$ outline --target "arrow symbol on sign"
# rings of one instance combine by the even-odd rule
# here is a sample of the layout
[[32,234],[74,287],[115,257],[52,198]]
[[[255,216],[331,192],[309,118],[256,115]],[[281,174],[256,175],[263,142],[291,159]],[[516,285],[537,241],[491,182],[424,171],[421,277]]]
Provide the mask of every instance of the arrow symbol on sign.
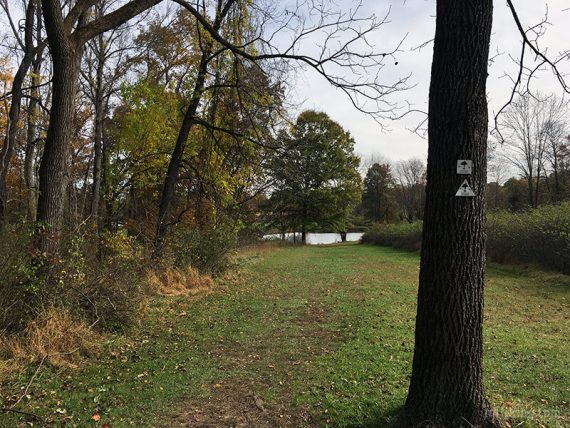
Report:
[[472,161],[470,160],[463,160],[459,159],[457,162],[457,173],[460,174],[464,174],[468,175],[472,173]]
[[473,197],[476,195],[475,194],[471,188],[467,180],[464,180],[456,194],[456,196],[461,197]]

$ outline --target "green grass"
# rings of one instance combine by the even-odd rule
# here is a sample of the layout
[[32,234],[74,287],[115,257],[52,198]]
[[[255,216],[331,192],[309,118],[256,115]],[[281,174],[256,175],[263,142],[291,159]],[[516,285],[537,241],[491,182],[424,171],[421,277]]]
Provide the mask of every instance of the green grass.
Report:
[[[176,415],[200,405],[211,396],[231,397],[245,390],[261,399],[269,412],[283,412],[304,417],[290,420],[293,426],[367,427],[384,426],[405,401],[411,366],[419,255],[388,248],[360,245],[343,245],[323,247],[283,248],[242,259],[241,278],[221,284],[215,293],[199,301],[163,298],[156,301],[142,329],[127,341],[123,339],[105,345],[108,350],[99,360],[76,370],[42,369],[30,387],[30,399],[25,398],[18,408],[56,422],[67,420],[67,426],[98,426],[109,421],[113,427],[133,426],[142,427],[169,426]],[[487,392],[498,411],[514,426],[568,426],[570,388],[568,371],[570,326],[569,316],[570,276],[502,266],[490,266],[486,300],[485,363]],[[3,385],[2,396],[19,395],[36,368]],[[0,412],[0,426],[11,427],[26,417]],[[97,424],[90,419],[95,412],[103,417]]]

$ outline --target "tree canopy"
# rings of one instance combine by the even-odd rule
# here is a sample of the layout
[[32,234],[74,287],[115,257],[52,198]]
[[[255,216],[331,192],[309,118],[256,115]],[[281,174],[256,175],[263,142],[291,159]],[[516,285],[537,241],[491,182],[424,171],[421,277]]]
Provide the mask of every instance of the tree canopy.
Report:
[[273,179],[273,187],[268,206],[272,223],[282,231],[300,231],[304,243],[307,231],[345,231],[348,226],[348,216],[360,199],[361,180],[358,171],[359,159],[354,152],[354,140],[351,135],[325,113],[310,110],[302,112],[289,132],[283,132],[280,136],[284,150],[277,152],[271,163],[270,174]]

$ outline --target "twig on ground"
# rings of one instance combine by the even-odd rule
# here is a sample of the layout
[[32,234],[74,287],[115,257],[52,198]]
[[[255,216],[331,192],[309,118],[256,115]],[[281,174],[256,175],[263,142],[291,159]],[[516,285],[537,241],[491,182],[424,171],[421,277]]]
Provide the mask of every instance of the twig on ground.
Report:
[[6,413],[10,412],[32,417],[37,420],[41,421],[45,421],[44,418],[36,414],[28,412],[21,411],[16,409],[0,407],[0,412],[6,412]]
[[23,398],[28,394],[29,389],[43,365],[48,356],[47,354],[41,359],[40,363],[25,388],[23,393],[20,397],[10,408],[13,408],[20,403]]

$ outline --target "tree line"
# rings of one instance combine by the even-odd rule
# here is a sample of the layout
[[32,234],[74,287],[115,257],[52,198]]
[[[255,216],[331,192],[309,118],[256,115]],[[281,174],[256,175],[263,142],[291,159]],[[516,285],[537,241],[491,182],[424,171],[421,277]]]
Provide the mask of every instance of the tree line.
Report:
[[[172,231],[184,225],[204,229],[213,228],[229,219],[236,225],[242,223],[275,178],[267,173],[277,154],[293,150],[282,136],[294,121],[286,107],[286,79],[300,65],[314,69],[323,79],[344,92],[356,106],[381,116],[382,97],[404,86],[405,79],[386,86],[373,77],[397,48],[375,53],[359,44],[385,22],[373,16],[364,16],[359,7],[346,13],[308,3],[297,4],[297,11],[237,0],[192,3],[180,0],[172,8],[161,1],[81,0],[69,3],[31,0],[21,3],[1,2],[12,32],[8,32],[3,55],[2,137],[0,173],[0,225],[13,224],[24,218],[36,225],[34,248],[39,262],[49,265],[51,256],[58,253],[65,236],[82,224],[92,225],[98,233],[126,228],[151,246],[154,259],[161,257]],[[325,42],[313,56],[304,53],[302,39],[320,32]],[[337,71],[341,66],[371,74],[370,83],[356,82]],[[291,40],[283,45],[274,44],[277,37]],[[347,39],[342,45],[331,42],[334,38]],[[355,38],[351,25],[360,25]]]
[[[486,188],[487,208],[494,211],[505,210],[516,212],[551,204],[557,204],[570,200],[570,112],[568,102],[554,94],[532,93],[528,92],[515,97],[512,103],[506,107],[497,127],[493,130],[487,156],[489,165]],[[356,212],[376,223],[393,223],[404,221],[422,220],[426,185],[425,166],[422,160],[415,158],[394,164],[386,161],[375,161],[366,171],[362,201]]]

